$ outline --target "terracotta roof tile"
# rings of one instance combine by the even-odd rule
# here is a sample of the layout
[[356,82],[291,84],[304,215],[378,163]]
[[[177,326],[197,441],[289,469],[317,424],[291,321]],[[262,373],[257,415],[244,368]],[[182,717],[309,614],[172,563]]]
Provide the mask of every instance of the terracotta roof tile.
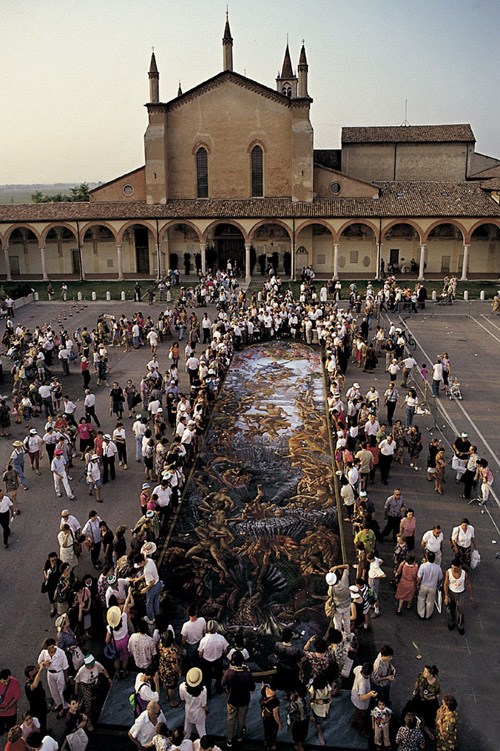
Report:
[[450,125],[395,126],[355,127],[342,127],[342,143],[374,143],[415,142],[476,142],[470,124],[452,124]]
[[271,198],[240,200],[224,199],[173,200],[163,204],[148,204],[144,202],[49,203],[40,204],[0,205],[0,223],[16,223],[58,221],[90,221],[120,220],[205,218],[212,219],[241,218],[376,217],[500,217],[500,207],[477,182],[373,182],[381,190],[379,199],[368,197],[355,197],[319,199],[312,202],[294,202],[289,198]]

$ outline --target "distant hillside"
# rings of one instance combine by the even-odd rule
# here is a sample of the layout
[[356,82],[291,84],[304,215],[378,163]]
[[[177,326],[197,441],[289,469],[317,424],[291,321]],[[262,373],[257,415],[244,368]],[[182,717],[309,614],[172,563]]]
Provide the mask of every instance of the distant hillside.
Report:
[[[0,204],[11,204],[32,203],[31,196],[36,190],[48,195],[54,195],[60,192],[66,193],[72,188],[80,185],[82,181],[75,183],[35,184],[8,184],[0,185]],[[89,182],[88,185],[90,189],[96,187],[101,183],[93,182]]]

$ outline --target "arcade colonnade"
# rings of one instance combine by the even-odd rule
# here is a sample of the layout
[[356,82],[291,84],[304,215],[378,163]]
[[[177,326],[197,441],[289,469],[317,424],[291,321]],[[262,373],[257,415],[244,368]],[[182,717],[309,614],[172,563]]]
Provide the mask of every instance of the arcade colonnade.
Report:
[[426,274],[455,273],[464,281],[471,275],[497,276],[500,272],[500,219],[484,219],[377,219],[369,218],[332,219],[274,218],[267,219],[198,219],[106,220],[9,223],[0,223],[0,276],[5,279],[97,278],[122,280],[126,278],[163,276],[172,264],[183,269],[188,254],[191,271],[225,268],[229,259],[249,279],[256,270],[254,265],[271,263],[295,279],[303,266],[311,265],[318,275],[379,277],[382,261],[387,271],[388,263],[418,267],[418,279],[424,279]]

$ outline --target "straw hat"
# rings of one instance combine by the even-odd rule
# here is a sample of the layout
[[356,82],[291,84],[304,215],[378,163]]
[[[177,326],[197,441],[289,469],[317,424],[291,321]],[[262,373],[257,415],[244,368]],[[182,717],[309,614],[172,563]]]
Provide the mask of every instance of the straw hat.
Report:
[[145,543],[144,543],[142,547],[141,548],[141,553],[146,556],[150,556],[154,554],[156,552],[157,548],[156,544],[153,542],[149,541]]
[[108,625],[113,628],[115,628],[120,624],[122,616],[122,612],[118,606],[113,606],[107,611],[107,615],[106,617]]
[[337,582],[337,577],[335,573],[334,572],[330,572],[326,574],[325,578],[328,585],[331,586],[335,585]]
[[186,682],[188,686],[194,688],[200,685],[203,679],[202,671],[199,668],[195,667],[189,670],[186,675]]

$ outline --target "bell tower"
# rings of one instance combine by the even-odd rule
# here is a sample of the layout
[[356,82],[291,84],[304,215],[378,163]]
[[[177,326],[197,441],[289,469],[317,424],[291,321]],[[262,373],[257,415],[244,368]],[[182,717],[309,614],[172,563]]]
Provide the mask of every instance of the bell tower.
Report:
[[287,43],[281,73],[279,71],[276,79],[277,91],[292,99],[297,97],[297,88],[298,80],[294,73],[292,68],[288,42]]

